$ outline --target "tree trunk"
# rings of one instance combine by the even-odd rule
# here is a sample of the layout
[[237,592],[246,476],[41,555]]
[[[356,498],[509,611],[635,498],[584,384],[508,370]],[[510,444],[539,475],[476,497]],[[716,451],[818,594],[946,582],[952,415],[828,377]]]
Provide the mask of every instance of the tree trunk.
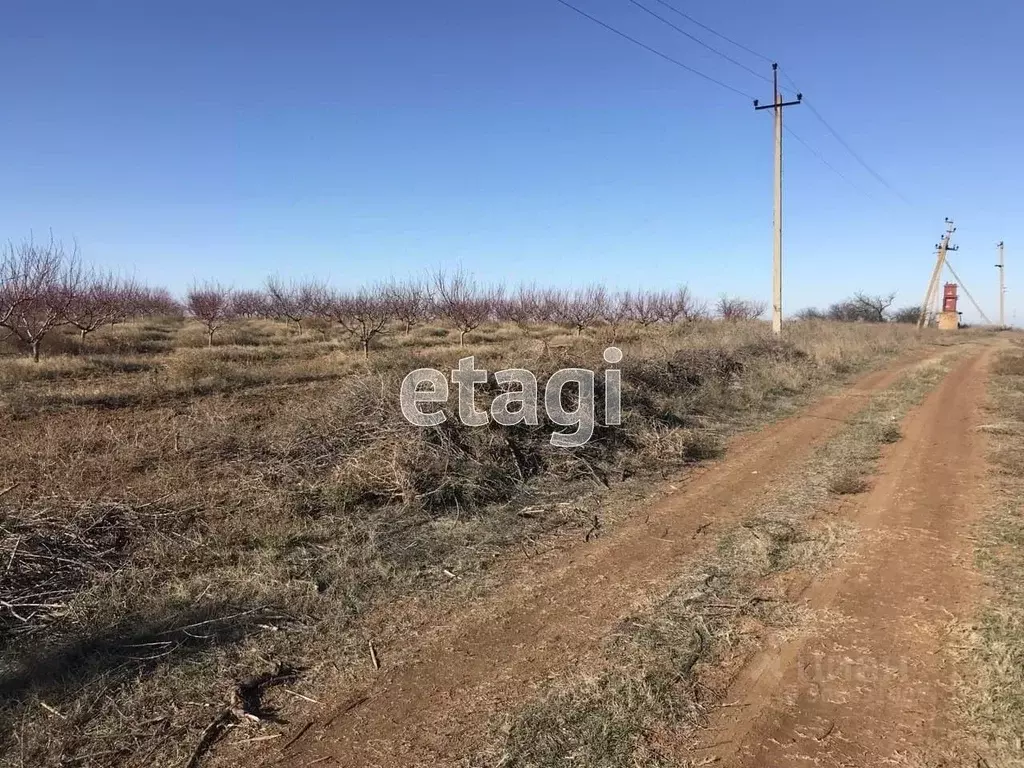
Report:
[[464,347],[465,343],[465,338],[467,331],[461,329],[460,334],[460,347]]
[[33,360],[37,364],[40,360],[40,341],[41,340],[37,339],[30,342],[31,348],[31,352]]
[[369,359],[369,343],[370,343],[369,339],[364,339],[362,343],[364,355],[364,359]]
[[212,347],[213,345],[213,339],[215,331],[214,329],[210,329],[208,332],[208,347]]
[[85,329],[80,329],[80,339],[82,343],[84,343],[86,338],[87,330]]

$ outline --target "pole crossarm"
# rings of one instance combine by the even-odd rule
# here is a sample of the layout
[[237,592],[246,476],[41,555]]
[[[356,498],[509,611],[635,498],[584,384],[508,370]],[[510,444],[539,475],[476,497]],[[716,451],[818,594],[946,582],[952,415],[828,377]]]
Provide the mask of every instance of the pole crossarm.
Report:
[[772,104],[760,105],[759,100],[754,99],[754,106],[755,110],[775,109],[777,107],[784,107],[802,104],[802,94],[799,94],[797,100],[786,102],[782,102],[778,104]]

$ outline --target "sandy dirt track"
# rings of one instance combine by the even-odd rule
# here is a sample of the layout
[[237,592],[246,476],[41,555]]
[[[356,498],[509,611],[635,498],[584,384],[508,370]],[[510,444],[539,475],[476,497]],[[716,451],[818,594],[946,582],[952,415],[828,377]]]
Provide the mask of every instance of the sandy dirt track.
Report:
[[818,616],[809,633],[782,646],[763,650],[744,670],[730,692],[734,706],[721,710],[706,735],[708,749],[693,752],[724,766],[818,766],[945,765],[958,745],[948,719],[957,670],[947,653],[952,622],[970,620],[978,589],[969,528],[984,501],[984,449],[976,427],[984,397],[990,350],[960,363],[903,423],[904,438],[886,452],[876,484],[858,508],[859,545],[838,569],[808,587],[803,598]]

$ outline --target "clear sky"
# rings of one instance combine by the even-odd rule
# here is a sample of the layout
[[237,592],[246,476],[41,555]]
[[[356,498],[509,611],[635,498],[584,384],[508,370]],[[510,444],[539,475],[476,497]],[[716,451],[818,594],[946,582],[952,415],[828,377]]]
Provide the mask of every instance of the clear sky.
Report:
[[[768,111],[755,113],[749,100],[671,65],[550,0],[141,1],[7,0],[0,7],[0,180],[0,232],[11,240],[48,231],[77,242],[86,258],[180,290],[196,277],[255,287],[270,273],[325,276],[342,286],[462,263],[483,279],[633,287],[683,283],[710,299],[723,291],[767,299],[771,285],[772,126]],[[786,149],[786,310],[837,299],[855,290],[898,293],[897,304],[919,303],[946,215],[956,218],[960,250],[952,263],[986,310],[996,306],[995,242],[1007,241],[1008,315],[1019,309],[1024,324],[1024,107],[1022,103],[1024,4],[1017,0],[864,0],[842,3],[826,0],[669,0],[698,20],[780,63],[826,120],[907,203],[861,167],[804,105],[786,110],[786,123],[859,189],[854,189],[788,135]],[[751,96],[770,100],[770,84],[701,48],[625,0],[571,0],[600,19]],[[767,77],[770,64],[701,30],[651,0],[641,1]]]

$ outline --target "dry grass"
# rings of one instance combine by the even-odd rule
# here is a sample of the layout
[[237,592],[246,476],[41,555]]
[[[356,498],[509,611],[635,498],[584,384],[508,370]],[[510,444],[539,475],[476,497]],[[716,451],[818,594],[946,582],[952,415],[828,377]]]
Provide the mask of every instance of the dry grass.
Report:
[[[593,443],[573,453],[549,445],[551,426],[469,429],[451,421],[436,429],[416,430],[400,419],[397,388],[406,371],[426,365],[448,370],[464,354],[475,354],[481,368],[528,367],[543,381],[557,368],[573,365],[603,370],[604,331],[576,339],[557,327],[534,329],[529,337],[507,326],[482,327],[463,350],[448,329],[424,328],[386,338],[367,362],[349,346],[319,331],[257,321],[222,330],[208,349],[198,326],[170,319],[115,326],[86,338],[55,336],[40,367],[0,356],[0,418],[6,439],[0,443],[0,490],[18,484],[1,498],[0,567],[9,570],[2,588],[2,765],[150,766],[186,763],[206,734],[265,729],[304,703],[270,682],[287,677],[289,690],[310,695],[363,660],[362,624],[370,613],[408,595],[433,596],[457,572],[465,585],[489,572],[506,552],[567,530],[586,530],[592,522],[571,502],[619,482],[640,483],[718,454],[727,435],[788,411],[809,395],[921,341],[905,328],[798,323],[780,344],[759,324],[705,323],[617,335],[624,351],[624,426],[600,429]],[[539,497],[552,500],[546,515],[518,514]],[[234,758],[215,749],[203,759],[231,764]],[[481,387],[484,402],[499,390]],[[253,721],[251,708],[269,715]]]
[[963,662],[972,673],[963,681],[959,701],[965,731],[974,737],[970,752],[979,765],[1004,766],[1024,764],[1024,749],[1021,735],[1024,731],[1024,542],[1024,440],[1024,349],[1018,340],[1016,349],[1002,353],[993,366],[990,384],[989,423],[984,429],[992,468],[990,506],[985,510],[977,541],[977,561],[988,587],[975,624],[964,629]]

